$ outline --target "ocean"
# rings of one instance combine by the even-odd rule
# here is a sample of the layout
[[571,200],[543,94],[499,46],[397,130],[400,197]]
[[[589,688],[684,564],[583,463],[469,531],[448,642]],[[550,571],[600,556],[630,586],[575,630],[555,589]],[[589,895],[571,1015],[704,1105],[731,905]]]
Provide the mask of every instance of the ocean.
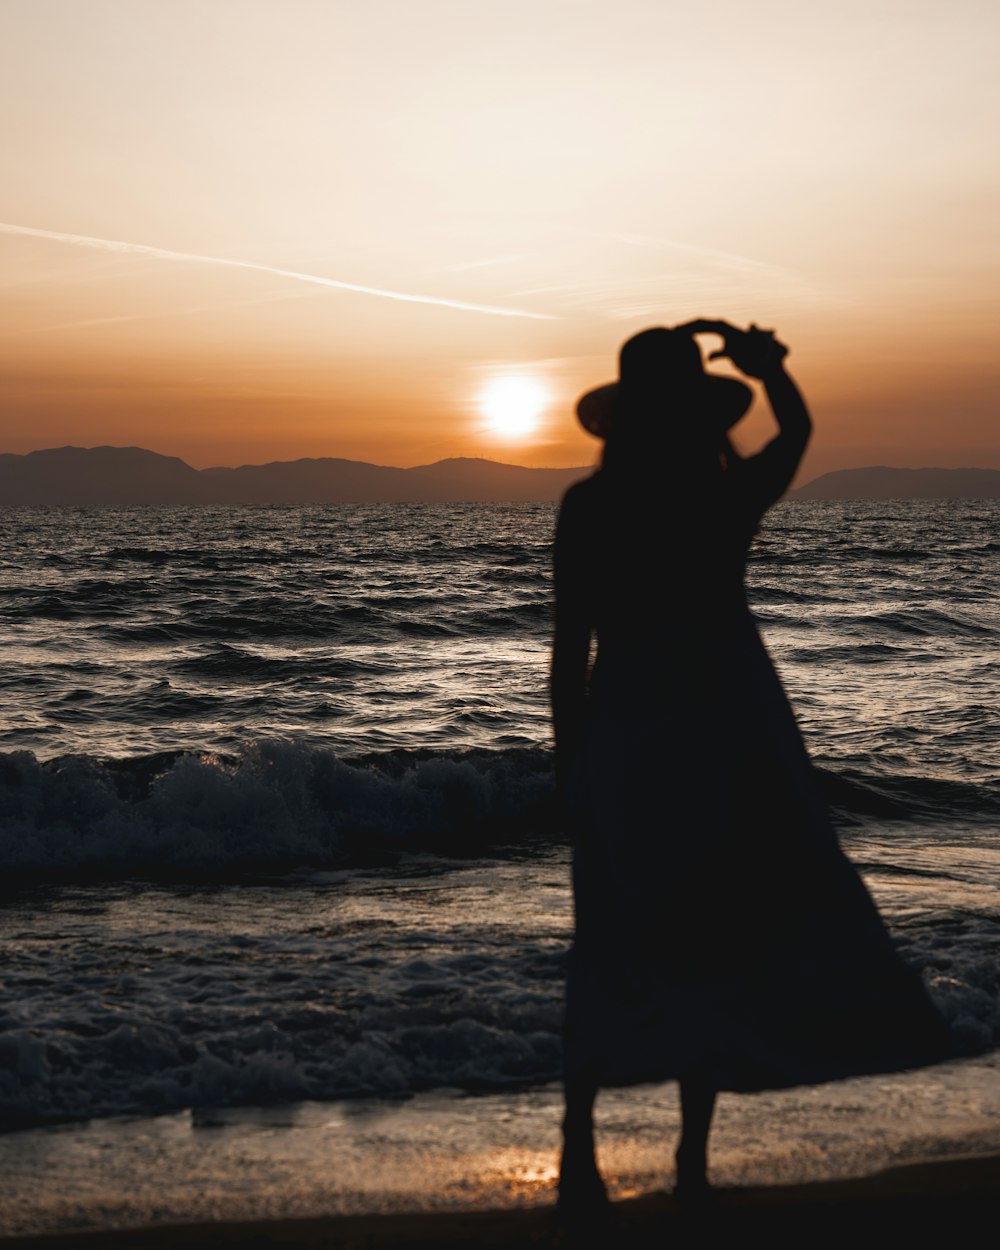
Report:
[[[563,977],[572,919],[567,850],[554,801],[548,708],[553,505],[393,505],[290,507],[0,510],[4,556],[0,572],[0,863],[1,869],[0,1121],[23,1161],[65,1148],[71,1126],[145,1125],[147,1145],[171,1126],[234,1123],[272,1108],[300,1126],[358,1113],[457,1098],[557,1117]],[[994,1069],[1000,1030],[998,643],[1000,639],[1000,502],[985,500],[782,502],[769,513],[750,560],[748,583],[754,612],[796,711],[847,852],[863,873],[904,956],[920,970],[968,1058],[947,1067],[952,1109]],[[1000,1101],[981,1094],[968,1133],[1000,1132]],[[663,761],[663,815],[670,813],[669,759]],[[887,1099],[908,1087],[903,1076],[881,1082]]]

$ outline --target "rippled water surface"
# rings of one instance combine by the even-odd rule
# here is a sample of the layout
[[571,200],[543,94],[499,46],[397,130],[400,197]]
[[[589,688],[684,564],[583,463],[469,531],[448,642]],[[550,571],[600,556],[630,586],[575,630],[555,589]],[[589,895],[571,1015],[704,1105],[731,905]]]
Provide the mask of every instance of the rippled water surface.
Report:
[[[285,1099],[405,1093],[446,1083],[478,1088],[549,1081],[558,1073],[563,961],[570,928],[567,860],[552,802],[547,694],[553,507],[536,505],[99,510],[1,509],[0,632],[0,863],[11,882],[0,917],[5,995],[0,1010],[0,1107],[8,1123]],[[750,563],[750,595],[852,854],[873,887],[897,938],[972,1052],[1000,1038],[997,670],[1000,509],[995,501],[785,502],[770,513]]]
[[7,551],[17,552],[5,571],[3,629],[12,643],[4,676],[5,692],[17,697],[17,714],[5,722],[0,745],[23,746],[48,755],[73,751],[118,755],[176,748],[197,750],[239,747],[255,736],[289,737],[338,750],[528,744],[546,739],[544,676],[549,627],[549,551],[553,518],[550,506],[366,506],[330,508],[158,509],[124,511],[9,511],[0,514]]
[[[241,748],[252,738],[284,737],[341,752],[406,748],[500,747],[548,743],[545,673],[550,633],[550,548],[554,511],[549,505],[365,505],[303,508],[81,510],[7,509],[1,511],[0,627],[5,641],[0,748],[26,748],[44,756],[81,752],[116,757],[178,748],[195,751]],[[1000,511],[995,501],[788,502],[773,509],[753,551],[748,584],[764,633],[817,753],[827,758],[969,780],[987,776],[996,752],[988,712],[996,694],[997,587],[1000,582]]]

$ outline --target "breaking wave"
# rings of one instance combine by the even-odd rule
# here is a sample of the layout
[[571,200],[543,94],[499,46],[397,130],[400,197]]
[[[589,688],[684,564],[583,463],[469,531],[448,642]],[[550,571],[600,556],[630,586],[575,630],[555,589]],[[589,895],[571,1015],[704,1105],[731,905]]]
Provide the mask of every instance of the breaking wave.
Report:
[[[535,838],[559,838],[560,831],[550,752],[536,748],[392,751],[348,758],[302,743],[263,739],[234,754],[169,752],[114,760],[72,755],[42,762],[28,751],[0,754],[0,870],[42,876],[84,872],[109,875],[170,873],[176,875],[364,864],[389,854],[438,853],[470,857]],[[948,818],[980,821],[1000,818],[999,787],[954,780],[818,770],[818,780],[840,823]],[[664,819],[669,817],[669,795],[664,793]]]

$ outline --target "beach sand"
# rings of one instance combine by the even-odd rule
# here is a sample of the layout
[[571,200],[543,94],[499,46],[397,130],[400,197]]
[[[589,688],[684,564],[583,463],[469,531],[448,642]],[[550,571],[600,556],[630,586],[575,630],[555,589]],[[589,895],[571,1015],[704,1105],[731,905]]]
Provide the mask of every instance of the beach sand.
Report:
[[1000,1212],[1000,1154],[944,1159],[889,1169],[866,1178],[789,1186],[719,1190],[712,1208],[685,1212],[668,1194],[652,1194],[616,1203],[606,1228],[591,1228],[585,1236],[570,1237],[559,1228],[552,1205],[492,1211],[359,1216],[177,1225],[0,1240],[5,1250],[98,1250],[166,1250],[173,1247],[194,1250],[222,1247],[345,1250],[405,1247],[496,1247],[594,1245],[641,1247],[662,1244],[701,1244],[706,1237],[736,1236],[765,1239],[767,1244],[829,1243],[851,1236],[867,1244],[878,1235],[902,1242],[969,1230],[980,1224],[993,1229]]
[[[562,1245],[553,1219],[562,1097],[557,1086],[479,1095],[439,1091],[395,1102],[302,1103],[96,1120],[0,1135],[0,1247],[123,1250],[127,1247],[350,1247]],[[712,1211],[680,1212],[669,1193],[679,1117],[675,1085],[603,1091],[598,1104],[598,1153],[614,1203],[613,1225],[589,1240],[608,1247],[661,1244],[664,1238],[697,1244],[707,1228],[744,1235],[755,1230],[771,1244],[866,1237],[877,1227],[897,1241],[933,1230],[952,1235],[979,1215],[1000,1217],[1000,1056],[993,1054],[911,1073],[721,1099],[709,1166],[719,1201]]]

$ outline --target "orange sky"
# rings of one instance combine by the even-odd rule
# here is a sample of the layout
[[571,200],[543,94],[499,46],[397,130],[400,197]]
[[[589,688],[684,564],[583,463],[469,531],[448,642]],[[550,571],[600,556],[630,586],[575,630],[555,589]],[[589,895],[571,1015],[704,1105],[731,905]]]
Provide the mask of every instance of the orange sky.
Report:
[[[792,347],[791,364],[813,406],[818,430],[804,476],[856,464],[998,466],[1000,288],[997,41],[1000,13],[993,1],[847,0],[834,6],[787,0],[679,6],[644,0],[86,0],[5,0],[0,10],[0,452],[59,445],[140,444],[204,466],[333,454],[404,466],[462,454],[551,466],[590,462],[596,445],[575,428],[571,406],[581,390],[612,377],[617,345],[638,328],[704,316],[773,325]],[[479,397],[492,378],[533,377],[549,396],[533,432],[507,438],[487,429]],[[769,428],[759,410],[740,437],[749,448]]]

